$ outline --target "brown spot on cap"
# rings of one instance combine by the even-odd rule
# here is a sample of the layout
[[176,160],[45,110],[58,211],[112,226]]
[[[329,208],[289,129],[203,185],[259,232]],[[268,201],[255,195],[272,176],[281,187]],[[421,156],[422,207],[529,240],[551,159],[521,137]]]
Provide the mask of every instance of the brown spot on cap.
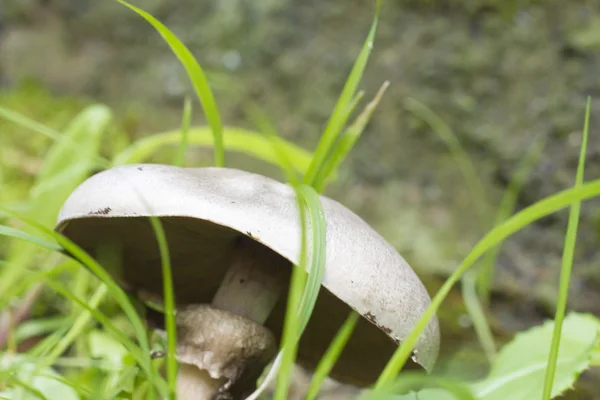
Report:
[[370,312],[367,312],[364,316],[364,317],[375,325],[385,333],[388,335],[391,334],[392,330],[388,327],[380,325],[377,321],[376,317]]
[[112,211],[110,207],[104,207],[106,208],[102,208],[95,211],[90,212],[89,215],[107,215]]

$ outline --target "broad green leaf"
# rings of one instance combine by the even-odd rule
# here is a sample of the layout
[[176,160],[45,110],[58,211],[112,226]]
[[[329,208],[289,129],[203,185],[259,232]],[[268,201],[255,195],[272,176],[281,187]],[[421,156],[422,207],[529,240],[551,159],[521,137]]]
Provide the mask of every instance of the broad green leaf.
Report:
[[[418,372],[406,372],[395,382],[389,386],[387,390],[380,391],[376,393],[366,391],[358,400],[476,400],[471,389],[467,383],[439,376],[432,375],[428,375]],[[424,386],[428,387],[417,392],[411,391],[411,389]],[[395,393],[407,393],[401,395]]]
[[88,343],[91,357],[98,358],[107,361],[113,370],[109,376],[105,383],[105,393],[110,393],[107,398],[115,398],[115,393],[125,392],[132,393],[134,386],[134,380],[139,370],[138,368],[127,365],[124,361],[130,354],[124,345],[112,336],[100,330],[93,330],[88,335]]
[[[244,153],[266,162],[279,166],[279,159],[276,151],[274,150],[270,139],[258,133],[240,128],[225,127],[224,145],[227,150]],[[151,135],[137,141],[122,152],[116,155],[113,161],[113,165],[119,165],[143,162],[164,146],[180,144],[182,134],[177,130]],[[276,141],[294,168],[303,173],[307,170],[312,157],[311,153],[292,143],[278,137],[271,139]],[[188,145],[207,147],[213,146],[214,140],[208,127],[195,127],[189,129],[187,137]]]
[[93,330],[87,335],[87,339],[90,355],[95,358],[102,359],[110,363],[111,367],[115,368],[119,368],[123,366],[123,358],[129,353],[123,344],[110,335],[99,330]]
[[[80,400],[78,393],[69,385],[63,382],[63,379],[52,368],[46,368],[36,373],[37,366],[34,362],[25,361],[24,357],[5,354],[4,356],[0,356],[0,370],[10,368],[11,364],[16,362],[19,363],[19,368],[14,377],[13,385],[8,387],[8,389],[2,392],[2,396],[10,399],[39,400],[40,398],[27,389],[22,391],[20,389],[17,382],[21,382],[30,388],[40,393],[47,399],[76,400]],[[22,392],[24,396],[20,396]],[[21,391],[21,393],[16,392]]]
[[[554,327],[553,321],[549,321],[541,325],[516,335],[512,341],[501,349],[487,378],[472,385],[473,391],[478,399],[485,400],[525,400],[541,398],[542,394],[546,369]],[[561,341],[558,354],[557,364],[552,393],[552,397],[556,397],[571,387],[582,372],[589,367],[592,360],[593,351],[598,345],[598,335],[600,331],[600,320],[589,314],[573,314],[567,316],[564,321]]]

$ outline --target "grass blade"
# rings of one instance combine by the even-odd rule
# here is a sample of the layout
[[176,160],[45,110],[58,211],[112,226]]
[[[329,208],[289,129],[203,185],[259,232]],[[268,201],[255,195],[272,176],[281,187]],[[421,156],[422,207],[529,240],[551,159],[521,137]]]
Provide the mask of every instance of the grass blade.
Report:
[[165,324],[167,335],[167,344],[166,361],[167,379],[169,387],[169,398],[175,400],[176,392],[176,383],[178,364],[176,358],[177,351],[176,334],[175,307],[175,299],[173,285],[172,271],[166,234],[159,218],[151,216],[150,221],[158,243],[161,260],[163,283],[164,313],[165,317]]
[[[64,145],[71,147],[74,150],[85,150],[85,145],[83,145],[77,141],[49,127],[12,110],[0,106],[0,118],[3,118],[22,127],[50,138],[56,142],[60,142]],[[109,160],[98,155],[92,156],[98,165],[104,167],[108,167],[110,164]]]
[[485,312],[476,290],[476,276],[475,271],[468,271],[464,276],[461,282],[461,288],[465,307],[472,321],[478,340],[484,351],[486,357],[489,363],[493,363],[497,353],[497,349],[491,328],[487,320]]
[[356,119],[352,125],[346,130],[340,139],[337,147],[327,160],[325,165],[321,170],[313,186],[314,186],[318,193],[323,191],[327,180],[334,171],[337,171],[340,165],[350,152],[362,134],[372,115],[389,85],[389,81],[385,81],[376,94],[373,100],[368,104],[360,115]]
[[115,0],[141,16],[155,28],[167,43],[184,67],[193,86],[214,135],[214,161],[216,166],[221,167],[225,167],[225,152],[223,142],[223,128],[217,105],[204,71],[193,55],[185,45],[163,24],[148,13],[130,4],[123,0]]
[[[427,106],[413,98],[408,98],[405,102],[405,108],[427,123],[438,137],[445,143],[462,174],[468,189],[474,199],[474,203],[480,221],[486,221],[488,217],[488,202],[482,182],[472,161],[467,152],[462,146],[457,136],[449,126]],[[470,270],[464,277],[461,285],[465,306],[474,326],[476,334],[489,362],[493,362],[497,351],[493,335],[480,300],[477,295],[475,272]]]
[[349,116],[348,110],[352,102],[365,69],[372,49],[380,12],[380,0],[377,0],[376,11],[369,33],[356,60],[333,111],[317,146],[314,157],[304,178],[304,183],[312,186],[316,183],[321,170],[325,165],[335,143],[340,133],[344,127]]
[[[102,137],[112,118],[112,112],[107,107],[100,105],[88,106],[74,118],[69,124],[62,135],[63,139],[55,142],[50,149],[42,167],[29,194],[30,199],[27,217],[46,227],[54,224],[56,216],[61,206],[70,194],[91,172],[96,166],[94,159],[99,154]],[[4,292],[9,287],[14,284],[35,259],[36,254],[30,243],[16,242],[9,247],[8,267],[2,271],[0,278],[0,293]],[[80,144],[76,147],[72,146],[72,142]],[[30,227],[24,228],[26,232]]]
[[309,320],[317,300],[318,295],[325,271],[326,255],[326,222],[324,212],[318,195],[313,188],[304,185],[300,187],[300,191],[308,207],[310,218],[310,225],[312,228],[312,253],[306,286],[301,300],[299,314],[298,318],[301,320],[298,336],[302,334]]
[[[271,140],[267,137],[258,133],[240,128],[230,127],[225,129],[224,144],[228,150],[241,152],[274,165],[280,166],[279,156],[273,148]],[[181,140],[181,132],[177,130],[151,135],[138,140],[134,144],[115,156],[112,162],[113,166],[142,162],[150,157],[164,146],[178,144]],[[276,141],[291,164],[297,171],[304,173],[308,168],[312,157],[311,153],[292,143],[278,137],[272,140]],[[215,145],[209,128],[203,127],[194,127],[188,131],[188,144],[197,146],[208,147]]]
[[[296,354],[298,342],[310,318],[316,302],[325,270],[326,252],[326,222],[318,194],[310,187],[303,185],[296,188],[299,198],[305,204],[300,204],[300,216],[302,224],[302,230],[301,263],[300,268],[294,268],[288,302],[288,307],[285,318],[282,342],[283,352],[281,358],[281,363],[274,400],[286,400],[291,370]],[[306,276],[307,249],[305,236],[308,232],[304,205],[306,205],[309,214],[312,233],[312,252],[308,272],[308,280]]]
[[426,105],[413,98],[407,98],[404,104],[405,108],[424,121],[431,127],[434,132],[444,143],[450,151],[464,178],[469,191],[476,200],[474,204],[477,208],[477,214],[485,220],[489,214],[488,201],[484,188],[476,168],[473,164],[467,152],[465,151],[453,130],[437,115]]
[[325,379],[326,379],[336,362],[339,358],[346,344],[350,338],[360,318],[359,314],[353,311],[352,311],[342,326],[337,333],[323,357],[321,359],[315,370],[306,396],[306,400],[315,400]]
[[433,298],[431,303],[417,322],[411,332],[396,351],[384,369],[377,382],[375,388],[379,390],[392,382],[410,357],[419,337],[439,308],[443,301],[450,292],[453,286],[470,267],[486,252],[519,230],[540,219],[566,207],[573,203],[600,196],[600,180],[595,180],[590,182],[555,194],[547,197],[522,210],[491,230],[477,243],[455,271],[444,283]]
[[[293,187],[297,187],[300,183],[296,173],[296,169],[288,154],[283,144],[286,143],[279,140],[276,129],[264,111],[257,105],[253,102],[246,100],[244,110],[246,114],[253,122],[259,130],[261,132],[270,140],[272,147],[277,157],[276,158],[278,165],[285,175],[287,180]],[[309,158],[306,166],[310,162],[310,158]]]
[[[88,310],[81,312],[71,325],[69,331],[61,339],[52,350],[50,354],[44,357],[43,363],[38,364],[40,368],[48,367],[53,364],[81,334],[84,329],[91,319],[92,315]],[[102,284],[101,284],[92,296],[87,303],[91,309],[97,309],[100,304],[104,299],[108,292],[107,286]]]
[[59,252],[62,250],[59,246],[54,243],[39,238],[26,232],[24,232],[14,228],[2,225],[0,225],[0,235],[18,239],[24,240],[32,244],[34,244],[44,248],[48,250]]
[[[517,202],[518,196],[536,162],[540,159],[546,141],[538,138],[533,142],[518,169],[511,179],[498,208],[496,216],[495,225],[499,224],[508,218],[514,212]],[[477,277],[477,291],[480,297],[484,302],[488,303],[490,298],[491,288],[497,257],[501,248],[500,244],[485,255],[478,270]]]
[[[547,368],[544,383],[544,388],[542,400],[550,400],[552,393],[562,329],[564,320],[568,296],[569,286],[576,242],[581,202],[576,202],[571,205],[570,210],[568,224],[563,253],[560,280],[553,333]],[[590,99],[588,96],[580,153],[576,175],[575,187],[580,187],[583,183],[589,128],[590,106]]]
[[145,327],[129,297],[96,260],[88,254],[80,247],[66,237],[42,225],[35,221],[0,206],[0,210],[20,220],[54,238],[58,243],[71,257],[87,267],[93,273],[103,282],[107,285],[110,291],[111,295],[121,307],[133,326],[139,345],[146,358],[140,361],[144,370],[153,384],[159,385],[160,378],[150,358],[150,349]]
[[181,137],[179,146],[178,151],[173,161],[173,165],[178,166],[182,166],[184,162],[185,156],[186,151],[188,147],[188,141],[191,118],[192,109],[191,100],[187,95],[184,101],[184,105],[181,128]]

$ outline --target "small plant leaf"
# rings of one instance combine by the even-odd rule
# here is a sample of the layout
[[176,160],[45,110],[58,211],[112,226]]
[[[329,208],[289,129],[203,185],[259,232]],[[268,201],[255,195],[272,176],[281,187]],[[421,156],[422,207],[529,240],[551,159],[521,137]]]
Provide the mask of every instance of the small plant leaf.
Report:
[[[541,398],[542,394],[547,363],[554,326],[553,321],[549,321],[541,325],[517,334],[511,342],[502,348],[497,357],[487,378],[472,385],[472,389],[478,399],[487,400],[525,400]],[[600,320],[591,315],[574,313],[567,316],[564,321],[561,341],[558,355],[556,371],[552,392],[552,397],[556,397],[572,387],[580,373],[590,366],[594,352],[598,345],[598,335],[600,331]]]

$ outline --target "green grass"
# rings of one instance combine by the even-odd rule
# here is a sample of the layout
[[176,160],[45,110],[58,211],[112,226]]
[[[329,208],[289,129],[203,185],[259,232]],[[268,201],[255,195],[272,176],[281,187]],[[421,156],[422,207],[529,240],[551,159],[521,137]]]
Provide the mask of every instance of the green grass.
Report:
[[[362,134],[389,84],[385,83],[350,125],[351,118],[365,94],[358,89],[372,51],[381,7],[377,0],[372,26],[313,153],[280,138],[265,111],[249,101],[244,104],[248,119],[256,125],[256,131],[223,125],[210,85],[199,62],[168,28],[141,9],[116,0],[148,21],[160,34],[187,71],[209,126],[191,127],[192,100],[185,98],[180,129],[146,136],[119,152],[101,156],[99,144],[112,121],[112,112],[102,105],[93,105],[85,109],[61,132],[8,109],[0,108],[0,117],[28,131],[49,137],[54,141],[28,197],[17,208],[0,204],[0,234],[10,245],[0,248],[0,254],[6,258],[0,265],[0,310],[40,283],[64,300],[56,300],[60,318],[37,317],[20,326],[11,327],[8,338],[8,351],[0,355],[0,397],[15,398],[26,392],[41,398],[66,398],[74,392],[83,398],[175,399],[176,345],[175,305],[168,242],[159,219],[151,219],[162,261],[164,309],[167,334],[166,380],[158,373],[162,360],[151,360],[152,339],[138,312],[136,299],[130,298],[108,274],[103,266],[119,268],[121,258],[117,243],[98,248],[98,261],[66,238],[52,230],[58,209],[72,190],[98,168],[143,162],[167,146],[177,146],[172,165],[185,166],[185,154],[191,145],[214,148],[214,166],[225,167],[226,151],[238,151],[278,166],[295,192],[302,230],[300,261],[293,269],[280,351],[252,399],[261,394],[268,383],[275,383],[274,399],[287,399],[299,340],[312,314],[321,285],[326,257],[326,223],[319,195],[334,178]],[[600,345],[595,337],[578,339],[579,347],[573,349],[573,332],[600,328],[595,319],[566,318],[566,305],[581,201],[600,195],[600,180],[583,183],[585,154],[589,127],[589,101],[587,109],[580,158],[575,185],[513,214],[517,194],[543,147],[536,141],[494,213],[476,170],[454,132],[424,104],[409,98],[404,106],[428,124],[453,155],[482,221],[488,221],[488,230],[433,297],[429,307],[389,361],[374,386],[360,397],[366,399],[383,399],[402,392],[402,400],[415,399],[409,391],[425,386],[418,399],[446,399],[450,393],[458,399],[489,399],[480,393],[490,393],[495,375],[508,365],[504,355],[519,346],[528,333],[542,334],[549,344],[542,399],[546,400],[556,395],[556,376],[570,375],[569,385],[586,367],[599,364]],[[487,304],[499,245],[509,236],[540,219],[568,207],[570,211],[555,321],[551,330],[524,332],[510,345],[497,352],[493,335],[486,321],[483,304]],[[488,380],[480,382],[462,382],[442,376],[400,372],[411,355],[418,338],[456,283],[462,280],[465,303],[493,370]],[[306,398],[316,399],[322,384],[340,356],[360,317],[352,311],[322,358],[312,378]],[[557,368],[566,347],[579,356],[570,370]],[[44,335],[38,343],[15,358],[17,346],[36,333]],[[505,398],[516,389],[506,386],[495,392]],[[40,384],[39,377],[47,377],[56,384],[51,387]],[[105,335],[107,339],[98,346],[98,335]],[[469,270],[481,259],[479,271]],[[518,383],[527,389],[533,382]],[[5,386],[15,390],[4,395]],[[572,335],[561,343],[562,335]]]
[[[552,393],[561,337],[561,332],[566,311],[568,294],[577,234],[581,203],[576,202],[571,205],[570,210],[562,260],[562,264],[559,289],[555,317],[555,321],[551,347],[544,383],[544,390],[542,400],[549,400]],[[588,98],[585,121],[579,159],[574,187],[581,187],[584,180],[584,176],[585,162],[589,130],[590,104],[590,99]]]

